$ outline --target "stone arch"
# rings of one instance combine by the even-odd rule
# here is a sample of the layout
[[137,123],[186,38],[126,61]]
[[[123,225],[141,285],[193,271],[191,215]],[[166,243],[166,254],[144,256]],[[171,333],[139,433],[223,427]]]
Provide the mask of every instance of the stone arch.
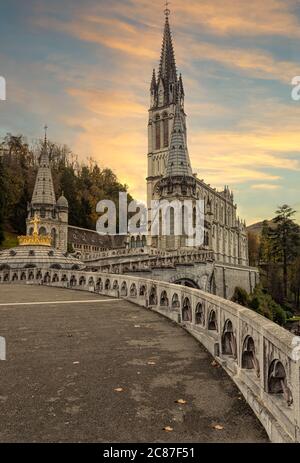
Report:
[[42,225],[39,229],[39,235],[43,236],[47,234],[46,228],[43,226]]
[[132,283],[130,287],[130,297],[137,297],[137,288],[135,283]]
[[204,305],[202,302],[198,302],[195,311],[195,322],[197,325],[201,325],[204,326],[205,324],[205,312]]
[[128,292],[127,284],[126,281],[123,281],[122,285],[121,286],[121,293],[120,291],[121,296],[127,296]]
[[152,286],[150,291],[149,298],[149,305],[152,306],[157,305],[157,293],[156,286]]
[[42,274],[40,270],[37,272],[37,274],[36,278],[39,280],[42,279]]
[[51,280],[50,273],[48,272],[46,272],[43,279],[44,283],[49,284]]
[[160,306],[165,307],[169,306],[169,302],[167,294],[167,293],[164,289],[164,292],[163,290],[160,296]]
[[236,337],[235,336],[232,323],[230,319],[227,319],[224,325],[221,341],[222,349],[222,354],[225,355],[229,355],[235,357],[236,357],[237,351]]
[[98,291],[102,291],[103,287],[102,279],[100,278],[98,278],[96,285],[96,290]]
[[75,287],[77,284],[77,280],[75,275],[72,275],[70,281],[70,285],[71,287]]
[[34,280],[34,273],[31,271],[30,270],[28,278],[30,282],[31,281]]
[[9,273],[5,273],[3,279],[4,282],[8,282],[9,280]]
[[175,279],[175,281],[173,281],[173,283],[179,285],[193,288],[198,289],[200,289],[198,284],[197,281],[191,278],[182,277],[182,278]]
[[191,322],[192,322],[192,312],[190,299],[187,297],[185,297],[183,302],[182,309],[182,321]]
[[180,303],[178,294],[176,293],[174,293],[172,297],[172,308],[178,308],[180,307]]
[[52,282],[54,283],[59,282],[59,278],[57,274],[55,273],[52,278]]
[[256,356],[256,352],[255,345],[254,341],[252,337],[248,335],[244,340],[242,350],[242,356],[241,365],[243,369],[255,369],[256,371],[257,376],[260,377],[260,370],[259,363]]
[[211,309],[209,314],[208,321],[208,330],[214,331],[218,331],[218,327],[217,320],[216,311],[213,309]]
[[271,394],[283,394],[289,406],[293,403],[293,400],[291,392],[287,385],[287,381],[286,372],[284,367],[280,360],[276,359],[271,362],[268,373],[268,392]]
[[[13,283],[15,281],[18,281],[18,274],[16,273],[14,273],[12,279]],[[25,278],[26,280],[26,275]]]
[[83,276],[81,276],[79,280],[79,286],[85,286],[86,282],[86,278]]
[[146,287],[145,285],[141,285],[139,291],[139,295],[142,296],[146,296]]
[[88,281],[88,284],[91,288],[91,286],[95,286],[94,278],[92,277],[90,277]]
[[106,279],[105,284],[105,290],[110,290],[111,286],[111,284],[110,279]]
[[113,290],[119,290],[119,285],[117,280],[116,279],[113,283]]
[[61,278],[61,282],[67,282],[68,280],[67,281],[67,276],[65,273]]

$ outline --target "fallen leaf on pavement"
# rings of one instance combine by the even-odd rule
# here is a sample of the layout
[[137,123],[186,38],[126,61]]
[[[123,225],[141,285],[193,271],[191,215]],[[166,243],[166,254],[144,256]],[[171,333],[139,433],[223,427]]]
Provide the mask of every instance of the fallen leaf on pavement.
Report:
[[218,424],[216,425],[215,425],[212,427],[216,430],[223,430],[224,428],[224,427]]
[[80,363],[79,361],[74,361],[73,364],[76,365]]
[[162,429],[167,432],[172,432],[173,430],[173,428],[169,426],[167,426]]
[[215,360],[212,360],[214,361],[210,364],[214,367],[219,368],[220,367],[219,363]]
[[152,361],[148,361],[147,364],[150,365],[156,365],[156,362]]
[[186,404],[187,402],[187,401],[183,399],[179,399],[175,401],[175,403],[182,404]]
[[113,389],[117,392],[123,392],[123,388],[119,388],[121,387]]

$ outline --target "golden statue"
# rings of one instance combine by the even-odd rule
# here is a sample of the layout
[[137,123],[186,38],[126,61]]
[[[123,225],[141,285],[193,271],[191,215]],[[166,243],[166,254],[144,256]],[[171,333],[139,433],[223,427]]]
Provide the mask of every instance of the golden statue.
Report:
[[28,223],[32,224],[34,226],[32,235],[20,236],[18,238],[19,245],[24,246],[34,245],[35,246],[51,246],[52,244],[52,239],[51,235],[39,235],[38,230],[38,226],[41,221],[37,213],[35,212],[34,218]]

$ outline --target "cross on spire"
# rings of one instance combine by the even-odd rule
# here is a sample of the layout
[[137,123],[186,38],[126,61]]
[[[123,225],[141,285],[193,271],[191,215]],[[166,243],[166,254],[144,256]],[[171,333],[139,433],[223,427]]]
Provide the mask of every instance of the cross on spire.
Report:
[[166,17],[168,17],[169,16],[171,12],[169,8],[170,2],[167,0],[166,0],[165,4],[165,8],[164,12]]
[[48,127],[45,123],[44,129],[45,133],[45,137],[44,140],[46,144],[47,142],[47,133]]

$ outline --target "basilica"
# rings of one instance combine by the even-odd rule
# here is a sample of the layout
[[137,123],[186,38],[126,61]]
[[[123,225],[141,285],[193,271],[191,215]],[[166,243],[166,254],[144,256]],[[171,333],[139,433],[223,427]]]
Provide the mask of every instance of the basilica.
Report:
[[[162,48],[158,73],[153,70],[150,92],[150,102],[148,133],[148,166],[147,189],[147,201],[149,210],[152,200],[176,200],[183,201],[188,199],[192,201],[199,199],[204,200],[205,220],[204,247],[213,251],[215,260],[220,262],[236,264],[244,266],[248,266],[248,248],[246,226],[237,216],[237,206],[234,202],[233,194],[226,185],[223,191],[218,191],[198,178],[193,172],[187,146],[187,136],[186,115],[184,105],[185,94],[182,76],[177,71],[169,21],[169,10],[166,10],[166,15]],[[165,250],[173,250],[185,247],[186,236],[157,236],[150,239],[150,245]]]

